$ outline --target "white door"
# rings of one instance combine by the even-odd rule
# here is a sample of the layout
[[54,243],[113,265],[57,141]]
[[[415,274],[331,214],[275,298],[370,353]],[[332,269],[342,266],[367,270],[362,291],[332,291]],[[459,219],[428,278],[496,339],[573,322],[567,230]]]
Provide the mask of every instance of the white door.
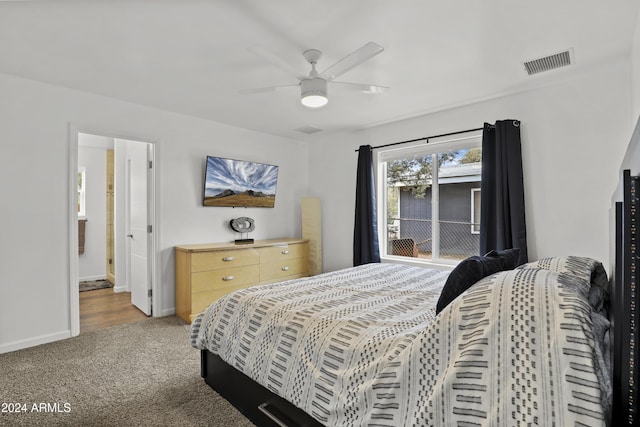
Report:
[[148,258],[150,240],[148,199],[149,183],[149,143],[131,143],[127,149],[128,156],[129,196],[129,231],[128,235],[129,245],[130,286],[131,292],[131,302],[147,315],[151,315],[151,297],[150,292],[151,288]]

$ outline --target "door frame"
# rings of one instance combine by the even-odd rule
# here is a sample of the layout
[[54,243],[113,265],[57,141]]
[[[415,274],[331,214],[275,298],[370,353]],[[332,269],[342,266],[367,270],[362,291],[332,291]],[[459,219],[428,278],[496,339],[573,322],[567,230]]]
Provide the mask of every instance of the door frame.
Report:
[[109,129],[74,123],[68,123],[69,151],[68,192],[69,224],[69,324],[71,336],[77,336],[80,332],[79,285],[78,236],[77,194],[78,144],[78,133],[92,134],[111,138],[142,142],[151,144],[151,156],[152,166],[149,179],[148,204],[150,211],[149,216],[152,228],[150,249],[152,254],[148,257],[152,294],[152,316],[158,318],[161,314],[160,303],[162,299],[160,282],[161,275],[159,258],[161,254],[159,246],[160,240],[160,212],[158,208],[160,201],[159,170],[160,146],[158,138],[138,134],[134,132]]

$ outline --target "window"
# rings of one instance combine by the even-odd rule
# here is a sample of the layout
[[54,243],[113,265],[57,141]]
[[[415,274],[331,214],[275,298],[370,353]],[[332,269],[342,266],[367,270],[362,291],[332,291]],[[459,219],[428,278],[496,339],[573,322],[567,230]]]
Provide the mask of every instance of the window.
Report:
[[401,148],[392,148],[376,152],[377,160],[379,213],[379,221],[381,256],[386,257],[411,257],[426,262],[454,263],[469,256],[479,254],[481,158],[481,135],[477,134],[456,139]]
[[78,168],[78,181],[77,198],[77,202],[78,216],[83,218],[86,214],[85,205],[85,193],[86,185],[85,181],[86,173],[84,165]]
[[471,234],[480,234],[480,200],[481,188],[471,188]]

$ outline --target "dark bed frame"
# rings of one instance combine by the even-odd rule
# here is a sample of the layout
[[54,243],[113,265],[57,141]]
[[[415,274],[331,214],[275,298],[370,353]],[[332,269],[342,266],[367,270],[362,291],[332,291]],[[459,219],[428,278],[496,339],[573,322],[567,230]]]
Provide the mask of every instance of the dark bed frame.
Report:
[[638,376],[640,365],[640,328],[640,291],[639,287],[640,250],[638,246],[640,234],[640,177],[632,176],[629,170],[623,170],[623,202],[616,202],[616,264],[613,280],[610,314],[613,330],[612,360],[613,364],[612,380],[613,390],[612,426],[636,425],[640,424],[638,413]]
[[[640,248],[640,177],[632,176],[626,169],[623,173],[623,201],[615,204],[616,225],[615,252],[615,270],[612,275],[611,299],[609,309],[613,333],[611,346],[613,401],[611,426],[631,426],[640,425],[640,418],[638,414],[638,375],[640,368],[640,290],[639,286]],[[201,351],[201,374],[207,384],[227,400],[256,425],[280,427],[291,426],[322,426],[319,422],[303,411],[249,378],[226,363],[218,356],[206,350]]]
[[308,427],[323,426],[319,422],[305,412],[251,379],[225,362],[217,355],[205,350],[201,350],[201,374],[207,384],[228,401],[257,426],[271,426],[276,427],[295,426]]

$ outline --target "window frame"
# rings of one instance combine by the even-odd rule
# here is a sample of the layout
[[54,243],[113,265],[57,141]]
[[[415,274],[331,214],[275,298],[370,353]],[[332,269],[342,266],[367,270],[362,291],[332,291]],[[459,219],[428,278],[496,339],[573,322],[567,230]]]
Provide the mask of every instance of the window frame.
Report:
[[86,218],[86,166],[78,166],[78,201],[78,210],[77,214],[80,219]]
[[[409,143],[401,147],[396,146],[382,147],[374,151],[374,165],[376,197],[376,207],[379,249],[381,262],[398,263],[448,269],[455,267],[461,261],[445,259],[437,257],[430,259],[422,259],[388,254],[387,233],[386,166],[387,162],[412,156],[434,154],[449,151],[482,147],[482,131],[475,131],[470,133],[440,138],[419,141],[415,143]],[[432,210],[437,218],[439,207],[439,198],[436,197],[435,202],[432,198],[432,203],[437,202],[438,206],[432,206]],[[437,180],[437,171],[435,171],[433,179]],[[439,252],[439,248],[433,252]]]
[[[481,198],[481,188],[472,188],[471,191],[471,234],[478,235],[480,234],[480,224],[479,226],[480,220],[480,211],[477,212],[477,218],[476,220],[475,197],[475,193],[479,193]],[[479,210],[481,209],[479,203]],[[477,231],[476,229],[477,226]]]

